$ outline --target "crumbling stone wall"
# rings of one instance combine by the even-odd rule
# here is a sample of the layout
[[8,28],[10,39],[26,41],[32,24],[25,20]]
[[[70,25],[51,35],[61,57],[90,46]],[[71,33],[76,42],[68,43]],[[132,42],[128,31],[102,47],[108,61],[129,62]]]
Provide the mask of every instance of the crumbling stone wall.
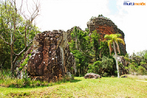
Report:
[[[25,52],[25,58],[27,54],[31,53],[31,56],[28,62],[27,68],[27,72],[28,74],[32,79],[36,79],[50,81],[56,81],[61,79],[66,75],[64,74],[71,72],[69,73],[74,73],[76,70],[76,66],[74,57],[72,53],[70,53],[69,47],[67,42],[67,33],[63,31],[59,30],[60,31],[55,30],[53,31],[46,31],[42,33],[37,34],[34,38],[33,40],[33,44],[27,52],[26,54]],[[31,51],[33,52],[30,52]]]
[[[110,19],[103,17],[105,16],[99,16],[101,17],[94,18],[87,22],[87,26],[90,30],[91,33],[92,31],[96,30],[98,34],[99,34],[101,39],[99,40],[104,40],[105,33],[106,34],[111,34],[120,33],[122,36],[122,38],[125,42],[124,37],[125,36],[123,32],[124,31],[122,31],[118,28],[117,27]],[[126,45],[120,44],[122,43],[119,43],[121,52],[123,53],[121,54],[126,54],[127,53],[126,50]]]

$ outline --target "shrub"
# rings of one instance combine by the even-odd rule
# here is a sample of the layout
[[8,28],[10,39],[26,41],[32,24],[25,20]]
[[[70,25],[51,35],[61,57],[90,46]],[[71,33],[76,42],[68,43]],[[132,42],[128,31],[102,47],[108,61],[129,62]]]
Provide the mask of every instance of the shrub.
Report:
[[142,75],[146,74],[146,69],[144,67],[140,66],[139,65],[137,72],[138,74]]
[[107,77],[109,74],[105,72],[103,74],[104,77]]
[[89,73],[93,72],[94,73],[99,73],[100,69],[102,65],[101,66],[102,62],[101,61],[97,61],[92,64],[90,64],[88,68],[89,68],[88,71]]
[[134,74],[135,74],[135,73],[137,70],[137,65],[134,63],[130,63],[128,67],[129,73]]
[[99,74],[103,76],[107,76],[111,74],[112,76],[113,67],[114,63],[112,58],[109,58],[105,56],[103,56],[102,59],[102,61],[97,61],[92,64],[89,64],[89,68],[88,66],[89,70],[88,68],[88,73],[92,73],[91,72]]

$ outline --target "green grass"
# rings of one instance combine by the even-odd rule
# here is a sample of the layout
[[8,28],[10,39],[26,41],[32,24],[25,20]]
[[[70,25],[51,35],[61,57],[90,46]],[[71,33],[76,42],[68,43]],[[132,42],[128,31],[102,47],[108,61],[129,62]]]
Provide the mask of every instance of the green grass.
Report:
[[92,79],[85,79],[82,77],[76,77],[74,81],[73,79],[71,82],[62,83],[60,84],[55,84],[52,86],[45,87],[29,88],[14,88],[0,87],[0,98],[3,97],[14,97],[19,98],[26,97],[37,98],[35,97],[55,98],[59,97],[64,98],[76,98],[80,97],[85,98],[99,98],[97,97],[106,98],[147,98],[147,82],[139,81],[134,80],[136,79],[119,78],[121,79],[115,78],[110,78]]

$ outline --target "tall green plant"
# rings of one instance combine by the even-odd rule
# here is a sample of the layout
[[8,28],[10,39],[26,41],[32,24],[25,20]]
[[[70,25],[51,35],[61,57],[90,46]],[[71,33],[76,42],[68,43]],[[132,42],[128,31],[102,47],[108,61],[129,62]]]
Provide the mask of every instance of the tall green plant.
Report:
[[100,44],[100,40],[99,42],[100,36],[97,32],[96,30],[92,32],[91,37],[91,42],[93,46],[95,54],[95,60],[96,62],[99,58],[99,56],[100,48],[99,50]]
[[76,65],[78,73],[78,75],[83,75],[87,72],[88,66],[88,64],[90,60],[92,57],[90,54],[91,46],[90,41],[89,32],[85,32],[81,30],[77,29],[77,27],[74,27],[74,28],[71,34],[72,39],[71,42],[69,42],[70,49],[76,59]]
[[[104,37],[106,39],[110,39],[108,41],[109,51],[110,49],[110,54],[111,56],[112,49],[111,48],[111,44],[113,44],[113,47],[115,55],[116,64],[118,79],[120,77],[119,73],[119,69],[117,57],[117,51],[120,53],[119,45],[118,42],[125,44],[123,40],[124,39],[118,38],[121,37],[121,34],[113,34],[107,35],[107,33]],[[117,46],[117,47],[116,48],[116,46]]]

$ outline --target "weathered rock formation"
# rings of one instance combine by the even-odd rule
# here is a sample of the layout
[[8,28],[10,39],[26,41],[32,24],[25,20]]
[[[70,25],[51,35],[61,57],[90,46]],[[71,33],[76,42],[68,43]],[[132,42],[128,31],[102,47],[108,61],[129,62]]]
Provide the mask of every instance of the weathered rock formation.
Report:
[[[101,17],[94,18],[87,22],[87,27],[89,28],[90,32],[94,31],[95,29],[100,36],[102,41],[103,40],[104,40],[105,33],[106,34],[113,34],[118,33],[122,35],[122,39],[124,39],[124,35],[125,36],[123,32],[118,28],[117,27],[110,19],[103,17],[105,16],[99,16]],[[122,54],[126,54],[127,53],[126,50],[126,45],[124,45],[120,43],[119,42],[121,52]]]
[[[27,72],[29,76],[33,79],[35,78],[36,79],[50,81],[56,81],[62,79],[66,74],[67,73],[74,73],[75,69],[76,71],[75,61],[74,57],[72,53],[70,53],[69,47],[67,41],[67,33],[63,31],[59,30],[60,31],[55,30],[53,31],[46,31],[42,33],[37,34],[34,38],[33,40],[33,44],[27,52],[26,55],[30,53],[31,53],[31,56],[28,62],[27,68]],[[31,51],[33,52],[30,52]]]
[[100,78],[102,77],[98,74],[92,73],[87,73],[84,77],[85,79],[89,78],[94,79]]
[[[61,30],[47,31],[40,33],[35,36],[33,40],[33,44],[26,52],[22,61],[21,60],[21,64],[28,55],[29,54],[31,54],[31,58],[30,56],[27,66],[23,69],[27,69],[27,72],[29,76],[33,79],[36,79],[50,81],[56,81],[61,79],[66,75],[68,74],[71,77],[70,73],[72,73],[76,72],[76,66],[74,57],[72,53],[70,53],[68,43],[71,39],[71,33],[74,28],[72,28],[65,32]],[[111,20],[107,19],[104,17],[97,17],[99,18],[90,19],[92,20],[88,22],[87,25],[91,32],[95,30],[97,30],[97,33],[101,36],[101,40],[104,40],[104,35],[107,34],[111,34],[118,33],[122,34],[122,38],[124,39],[124,33],[119,29],[117,27]],[[123,54],[126,54],[126,49],[125,45],[121,44],[120,45],[120,49]],[[88,77],[92,77],[96,78],[101,76],[91,74],[89,76],[85,76],[85,78]],[[78,26],[77,29],[81,30]]]

